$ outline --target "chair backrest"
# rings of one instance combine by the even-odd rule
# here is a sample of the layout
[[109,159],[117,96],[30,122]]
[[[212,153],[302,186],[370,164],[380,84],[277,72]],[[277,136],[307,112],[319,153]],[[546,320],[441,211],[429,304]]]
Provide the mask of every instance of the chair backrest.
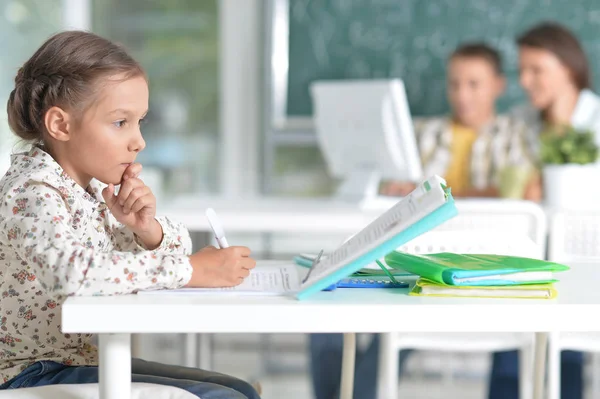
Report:
[[593,210],[562,210],[554,212],[550,219],[549,250],[549,260],[560,262],[571,261],[581,261],[600,260],[600,208]]
[[435,231],[464,231],[483,230],[501,232],[511,235],[516,234],[526,235],[538,246],[541,253],[545,254],[547,234],[547,219],[544,210],[538,205],[532,202],[526,201],[500,200],[496,199],[467,199],[463,200],[455,200],[459,215],[438,227]]
[[543,254],[539,246],[523,233],[510,234],[500,231],[472,230],[474,231],[431,231],[421,236],[398,248],[399,251],[416,254],[436,253],[443,252],[482,254],[491,254],[517,256],[540,259]]

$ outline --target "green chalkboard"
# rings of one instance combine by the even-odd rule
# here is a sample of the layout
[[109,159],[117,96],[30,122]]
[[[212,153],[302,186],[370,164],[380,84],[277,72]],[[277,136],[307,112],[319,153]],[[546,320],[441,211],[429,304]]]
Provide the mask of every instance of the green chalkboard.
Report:
[[445,65],[447,57],[458,44],[465,41],[485,41],[501,50],[508,79],[508,89],[498,105],[502,111],[525,100],[518,83],[518,53],[515,43],[515,37],[533,24],[547,20],[559,21],[574,31],[582,42],[592,65],[595,81],[600,78],[600,0],[289,0],[289,59],[287,105],[288,116],[311,116],[312,108],[308,85],[316,79],[359,79],[397,77],[404,80],[412,114],[417,115],[441,114],[448,111],[445,89]]

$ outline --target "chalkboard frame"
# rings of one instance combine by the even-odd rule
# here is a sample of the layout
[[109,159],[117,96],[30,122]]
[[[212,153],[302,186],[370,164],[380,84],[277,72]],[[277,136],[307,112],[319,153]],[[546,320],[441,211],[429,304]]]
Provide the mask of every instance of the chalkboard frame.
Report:
[[289,44],[289,36],[290,32],[289,25],[289,0],[270,0],[266,10],[267,47],[266,56],[267,74],[266,79],[268,96],[265,119],[275,131],[313,131],[314,127],[312,116],[288,116],[287,111]]

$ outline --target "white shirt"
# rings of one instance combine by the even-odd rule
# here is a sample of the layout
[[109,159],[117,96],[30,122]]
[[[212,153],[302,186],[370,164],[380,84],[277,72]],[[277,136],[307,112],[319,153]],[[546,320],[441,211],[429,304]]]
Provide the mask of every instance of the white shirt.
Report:
[[[585,89],[580,92],[570,123],[575,129],[592,131],[595,136],[595,142],[600,147],[600,97],[589,89]],[[541,112],[528,104],[514,108],[510,113],[515,117],[521,119],[531,128],[530,133],[527,139],[531,148],[535,149],[536,153],[539,149],[539,134],[542,130]]]
[[12,378],[38,360],[50,360],[69,365],[97,365],[97,350],[91,343],[91,334],[62,334],[61,329],[61,306],[69,295],[112,295],[132,293],[141,289],[178,288],[186,284],[191,277],[192,270],[187,256],[191,251],[191,242],[188,231],[180,224],[174,223],[165,218],[157,218],[163,229],[163,240],[157,249],[150,251],[143,247],[132,232],[113,217],[101,196],[102,184],[94,179],[86,191],[67,175],[53,158],[41,149],[34,147],[27,153],[13,155],[10,168],[0,183],[0,384]]

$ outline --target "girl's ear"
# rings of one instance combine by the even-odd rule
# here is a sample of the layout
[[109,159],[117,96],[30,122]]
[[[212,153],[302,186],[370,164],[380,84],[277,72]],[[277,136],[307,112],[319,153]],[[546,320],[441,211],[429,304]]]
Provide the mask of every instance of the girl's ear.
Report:
[[48,133],[51,137],[59,141],[70,141],[70,134],[71,118],[68,112],[64,111],[61,107],[53,106],[46,113],[44,119],[45,126]]

